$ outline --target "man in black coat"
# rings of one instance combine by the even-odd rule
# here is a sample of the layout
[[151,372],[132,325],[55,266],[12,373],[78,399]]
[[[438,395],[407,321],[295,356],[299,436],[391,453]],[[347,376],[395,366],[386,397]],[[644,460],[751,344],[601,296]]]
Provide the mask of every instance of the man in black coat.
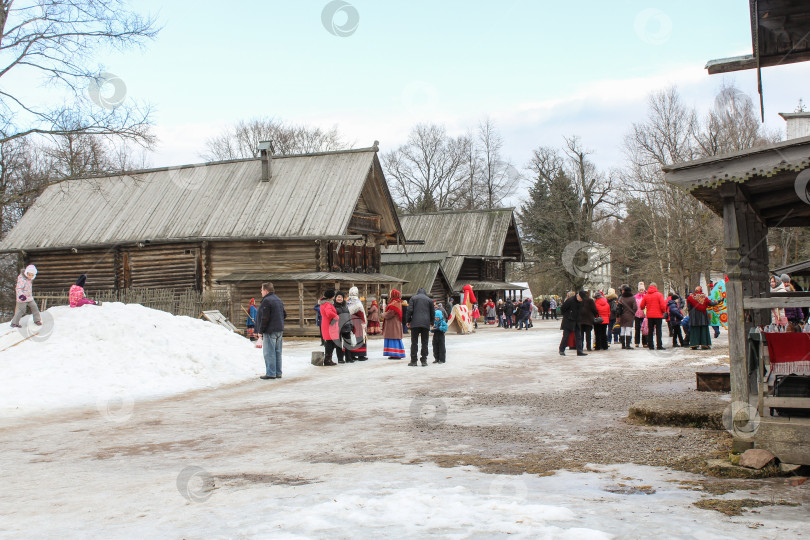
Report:
[[262,342],[263,354],[266,366],[266,374],[260,379],[273,379],[282,378],[282,337],[286,312],[280,298],[274,294],[274,285],[268,282],[261,285],[261,293],[263,298],[258,310],[256,329]]
[[514,306],[511,300],[511,298],[507,298],[504,307],[505,317],[505,321],[504,328],[510,328],[513,326],[512,319],[514,311]]
[[583,303],[583,298],[580,294],[573,295],[564,301],[561,307],[561,313],[563,316],[561,327],[563,331],[563,335],[559,350],[560,355],[565,356],[565,350],[571,333],[574,333],[577,352],[577,356],[583,356],[588,355],[582,351],[582,338],[580,324],[580,314]]
[[428,348],[428,340],[434,317],[433,300],[428,297],[424,288],[419,288],[416,295],[411,298],[407,309],[408,319],[408,327],[411,331],[411,360],[408,366],[416,366],[419,340],[421,339],[421,360],[422,366],[427,366]]
[[541,305],[542,309],[542,319],[549,319],[550,317],[550,311],[549,313],[550,306],[550,302],[547,298],[542,301]]

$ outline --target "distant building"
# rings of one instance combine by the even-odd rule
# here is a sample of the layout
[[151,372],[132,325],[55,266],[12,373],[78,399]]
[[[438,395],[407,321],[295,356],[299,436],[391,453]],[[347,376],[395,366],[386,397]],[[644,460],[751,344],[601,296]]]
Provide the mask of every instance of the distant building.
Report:
[[611,270],[612,266],[611,259],[611,252],[610,248],[601,244],[594,244],[585,248],[588,255],[588,270],[584,289],[592,291],[601,291],[606,292],[611,286]]
[[[403,215],[398,216],[409,245],[390,245],[383,250],[381,270],[384,274],[392,273],[409,282],[404,285],[405,295],[413,294],[421,287],[433,292],[435,298],[444,298],[451,294],[459,294],[465,285],[471,284],[478,300],[482,303],[489,297],[519,296],[521,287],[507,281],[506,262],[525,260],[515,220],[513,208],[496,209],[461,211],[445,211]],[[409,242],[422,242],[415,245]]]

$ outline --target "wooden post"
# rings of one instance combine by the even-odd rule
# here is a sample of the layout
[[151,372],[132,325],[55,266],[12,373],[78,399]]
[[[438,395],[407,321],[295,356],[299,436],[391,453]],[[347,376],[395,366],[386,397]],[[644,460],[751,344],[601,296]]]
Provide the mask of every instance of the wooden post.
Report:
[[299,325],[302,329],[304,326],[304,300],[303,293],[304,295],[303,283],[299,281],[297,284],[298,285],[299,301]]
[[[740,227],[745,217],[738,212],[740,208],[737,202],[738,185],[729,181],[720,187],[723,198],[723,212],[724,240],[729,280],[727,284],[727,297],[729,345],[730,377],[732,409],[735,413],[740,403],[748,405],[749,401],[748,374],[746,358],[746,350],[745,320],[743,306],[743,291],[740,246]],[[735,439],[734,447],[740,450],[747,445],[745,441]]]

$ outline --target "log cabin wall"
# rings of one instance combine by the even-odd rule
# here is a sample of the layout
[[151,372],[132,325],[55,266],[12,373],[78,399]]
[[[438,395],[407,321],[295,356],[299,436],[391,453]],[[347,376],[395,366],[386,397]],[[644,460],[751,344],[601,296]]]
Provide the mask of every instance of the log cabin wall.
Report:
[[34,291],[60,291],[69,289],[76,281],[79,275],[87,273],[88,281],[86,288],[94,290],[110,290],[115,289],[115,250],[79,250],[75,253],[70,250],[60,250],[29,253],[25,258],[25,264],[34,264],[38,270],[37,277],[34,283]]
[[202,270],[201,251],[199,243],[180,244],[150,245],[142,247],[128,247],[120,249],[120,259],[118,288],[133,288],[172,289],[179,291],[190,289],[202,291]]
[[438,302],[446,302],[448,297],[450,296],[450,290],[445,286],[444,282],[441,277],[441,276],[437,271],[437,275],[433,283],[429,292],[432,298]]
[[255,241],[213,242],[209,243],[210,280],[213,288],[226,288],[228,287],[215,285],[216,280],[233,273],[271,273],[312,272],[317,270],[319,256],[317,243],[313,241],[294,241],[267,241],[260,243]]
[[479,259],[471,259],[467,258],[463,262],[458,274],[457,280],[462,281],[479,281],[483,280],[484,271],[483,266],[483,261]]
[[[287,315],[285,322],[285,327],[300,327],[300,321],[303,315],[304,327],[313,327],[316,314],[313,308],[320,297],[320,291],[332,285],[323,285],[316,283],[302,283],[303,301],[302,307],[299,295],[299,286],[297,282],[273,282],[275,293],[283,302]],[[255,298],[257,309],[261,301],[261,282],[255,281],[235,283],[230,286],[231,293],[233,314],[231,320],[238,329],[246,329],[247,316],[241,308],[248,309],[251,298]]]

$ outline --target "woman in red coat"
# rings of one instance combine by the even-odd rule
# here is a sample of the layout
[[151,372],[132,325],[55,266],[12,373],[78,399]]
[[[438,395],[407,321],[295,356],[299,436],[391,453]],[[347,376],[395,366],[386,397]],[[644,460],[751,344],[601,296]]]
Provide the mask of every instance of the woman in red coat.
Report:
[[320,302],[321,328],[321,336],[324,342],[325,351],[324,366],[332,366],[337,365],[332,359],[332,352],[336,351],[339,362],[344,362],[344,357],[342,345],[340,342],[340,331],[338,322],[339,318],[332,300],[335,296],[335,289],[327,289],[323,297]]
[[[649,335],[648,333],[647,343],[650,350],[654,350],[656,343],[659,350],[664,349],[662,339],[662,322],[664,315],[668,310],[663,295],[659,292],[655,283],[651,283],[640,303],[639,307],[643,310],[646,310],[646,316],[648,320]],[[655,336],[655,344],[652,338]]]
[[607,330],[609,325],[610,315],[610,306],[608,302],[601,291],[594,294],[595,305],[600,318],[602,319],[602,323],[594,323],[595,339],[595,345],[594,350],[608,350]]

